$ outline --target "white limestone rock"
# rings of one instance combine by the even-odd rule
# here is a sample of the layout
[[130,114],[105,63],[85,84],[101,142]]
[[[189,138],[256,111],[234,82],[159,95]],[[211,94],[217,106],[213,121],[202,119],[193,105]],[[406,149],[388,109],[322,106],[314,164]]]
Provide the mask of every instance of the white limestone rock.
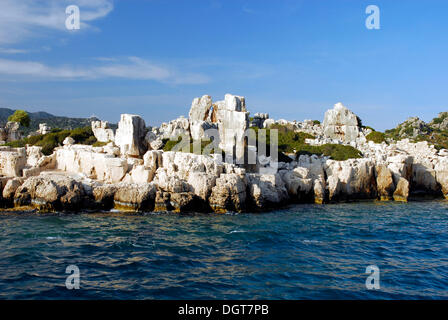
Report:
[[333,109],[326,111],[323,125],[324,131],[324,135],[332,139],[337,139],[341,140],[345,142],[350,142],[354,141],[358,138],[360,134],[359,123],[357,116],[353,112],[348,109],[341,103],[336,103]]
[[115,139],[115,135],[113,129],[111,129],[108,122],[106,121],[92,121],[91,124],[92,130],[96,139],[100,142],[113,142]]
[[246,174],[248,182],[248,187],[251,205],[253,205],[255,210],[264,210],[272,207],[281,205],[285,203],[289,199],[287,190],[285,185],[280,175],[278,174]]
[[146,129],[145,122],[140,116],[136,115],[126,114],[122,114],[115,137],[115,143],[120,149],[121,154],[132,157],[137,157],[141,156],[145,153],[146,149],[144,145],[144,140],[146,133]]

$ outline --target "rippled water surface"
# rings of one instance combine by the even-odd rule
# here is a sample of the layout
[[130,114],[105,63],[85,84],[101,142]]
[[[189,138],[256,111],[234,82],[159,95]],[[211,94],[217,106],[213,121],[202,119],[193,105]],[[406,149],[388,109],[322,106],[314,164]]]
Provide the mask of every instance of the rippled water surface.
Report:
[[[266,214],[215,215],[182,215],[170,214],[124,215],[107,213],[70,215],[0,214],[0,299],[15,299],[202,299],[412,299],[448,298],[448,201],[403,203],[359,203],[317,206],[313,205],[299,205]],[[374,291],[365,289],[365,270],[368,265],[377,265],[380,269],[380,290]],[[72,264],[77,265],[81,273],[81,289],[67,291],[65,268]]]

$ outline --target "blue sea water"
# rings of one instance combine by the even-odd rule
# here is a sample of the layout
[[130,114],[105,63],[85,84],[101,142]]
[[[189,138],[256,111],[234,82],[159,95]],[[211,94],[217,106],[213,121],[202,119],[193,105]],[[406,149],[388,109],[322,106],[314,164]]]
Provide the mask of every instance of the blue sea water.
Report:
[[[448,201],[433,202],[389,203],[372,202],[325,205],[295,205],[273,212],[260,214],[194,215],[163,214],[129,215],[112,213],[43,215],[0,213],[0,299],[448,299]],[[65,285],[67,265],[77,265],[80,270],[80,290],[68,290]],[[365,284],[367,276],[365,268],[374,264],[380,268],[380,290],[367,290]]]

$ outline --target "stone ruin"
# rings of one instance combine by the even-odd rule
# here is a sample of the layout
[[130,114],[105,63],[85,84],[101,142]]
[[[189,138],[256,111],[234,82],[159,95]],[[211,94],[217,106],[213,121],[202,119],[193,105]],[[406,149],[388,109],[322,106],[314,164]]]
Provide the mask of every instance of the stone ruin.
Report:
[[89,208],[107,210],[111,208],[152,211],[168,210],[177,212],[202,210],[219,212],[253,210],[264,210],[287,203],[313,202],[318,203],[362,199],[373,199],[406,201],[411,194],[422,193],[448,197],[448,150],[437,150],[426,142],[413,143],[404,140],[389,144],[377,144],[365,141],[366,134],[355,114],[340,104],[326,112],[324,124],[308,120],[302,122],[270,119],[265,113],[254,116],[252,123],[258,127],[268,128],[274,124],[280,124],[297,131],[308,132],[316,136],[316,143],[356,143],[363,154],[363,158],[337,161],[319,155],[301,155],[288,162],[279,162],[275,172],[252,171],[245,167],[221,161],[214,157],[189,153],[160,150],[166,138],[176,140],[180,136],[187,136],[193,140],[206,139],[211,130],[221,149],[239,157],[238,146],[244,145],[246,130],[249,126],[249,115],[244,97],[227,94],[222,101],[213,102],[210,96],[193,99],[188,119],[182,117],[163,124],[157,128],[147,128],[144,120],[136,115],[122,114],[115,134],[106,122],[93,121],[92,128],[95,136],[108,144],[98,147],[74,144],[73,139],[69,138],[49,156],[43,155],[40,147],[13,148],[0,146],[0,202],[10,207],[26,205],[39,206],[57,211],[62,209],[75,210]]
[[329,138],[334,139],[340,140],[345,142],[349,142],[356,141],[360,134],[360,123],[358,118],[353,112],[348,109],[341,103],[336,103],[333,109],[326,111],[324,120],[323,124],[324,130],[324,135]]
[[99,142],[114,142],[115,140],[115,134],[113,130],[109,127],[109,123],[106,121],[92,121],[91,126],[92,126],[92,130],[96,138]]
[[14,141],[19,140],[22,138],[21,134],[19,130],[20,125],[16,122],[7,122],[4,128],[0,127],[0,144],[4,144],[5,143]]

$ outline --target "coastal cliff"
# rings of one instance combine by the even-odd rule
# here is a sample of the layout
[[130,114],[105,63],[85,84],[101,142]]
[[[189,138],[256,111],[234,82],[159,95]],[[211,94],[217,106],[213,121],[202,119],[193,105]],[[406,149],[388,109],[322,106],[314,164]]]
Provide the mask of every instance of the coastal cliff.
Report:
[[[292,203],[327,203],[345,201],[377,200],[384,201],[407,201],[419,197],[443,198],[448,196],[448,150],[436,148],[426,141],[412,142],[408,139],[370,139],[376,134],[371,128],[363,127],[360,118],[340,103],[326,112],[323,123],[307,120],[302,122],[270,119],[269,115],[257,113],[250,118],[244,97],[227,94],[222,101],[213,102],[210,96],[193,99],[188,119],[182,117],[155,128],[147,128],[144,120],[136,115],[122,114],[116,133],[107,122],[92,121],[92,130],[100,146],[75,144],[74,138],[69,137],[49,155],[43,155],[41,147],[29,145],[21,148],[0,147],[0,207],[11,210],[36,209],[42,212],[95,210],[199,212],[260,212]],[[292,137],[290,145],[283,143],[286,137]],[[350,151],[349,155],[341,154],[345,150]]]

